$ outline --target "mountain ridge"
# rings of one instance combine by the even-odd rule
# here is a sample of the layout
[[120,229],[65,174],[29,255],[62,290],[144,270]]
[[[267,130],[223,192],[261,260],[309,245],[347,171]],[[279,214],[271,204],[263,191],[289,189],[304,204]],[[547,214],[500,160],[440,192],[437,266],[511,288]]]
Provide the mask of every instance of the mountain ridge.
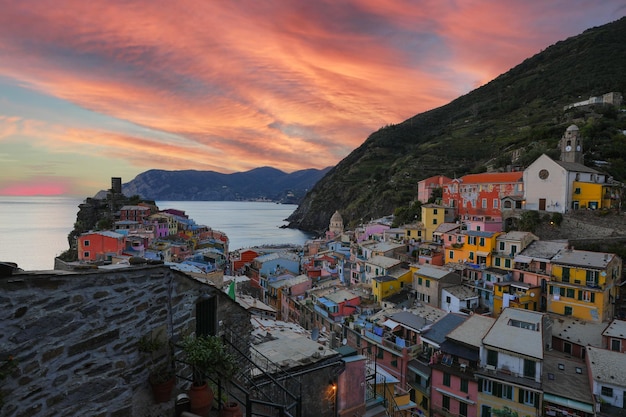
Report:
[[337,210],[343,215],[345,225],[353,226],[361,221],[390,214],[399,207],[409,205],[416,198],[417,181],[438,174],[455,177],[475,172],[484,172],[489,168],[500,170],[513,165],[523,168],[543,153],[554,156],[558,142],[567,126],[576,123],[585,137],[586,159],[608,162],[609,174],[622,181],[626,178],[626,141],[622,133],[626,128],[626,117],[603,108],[563,110],[565,105],[613,91],[622,92],[626,90],[626,17],[609,24],[589,29],[578,35],[556,43],[478,88],[442,106],[416,115],[399,124],[387,126],[373,133],[357,148],[330,170],[307,194],[298,208],[288,219],[290,227],[321,233],[326,229],[331,216]]
[[[187,201],[232,201],[267,200],[285,203],[297,204],[305,194],[331,168],[317,169],[306,169],[293,172],[288,174],[278,169],[266,166],[255,168],[249,171],[224,174],[213,171],[183,170],[172,171],[157,169],[152,169],[139,174],[132,180],[122,185],[122,193],[127,196],[138,195],[143,198],[152,200]],[[107,191],[103,190],[96,194],[95,198],[104,199]]]

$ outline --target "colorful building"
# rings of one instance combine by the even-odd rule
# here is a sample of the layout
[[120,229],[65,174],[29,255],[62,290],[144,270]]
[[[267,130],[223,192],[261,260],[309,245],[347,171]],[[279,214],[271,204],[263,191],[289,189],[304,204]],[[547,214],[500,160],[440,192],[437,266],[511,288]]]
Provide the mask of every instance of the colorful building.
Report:
[[440,175],[427,178],[418,182],[417,200],[423,203],[427,203],[431,198],[434,190],[439,189],[443,189],[444,185],[449,183],[453,180],[443,175]]
[[506,196],[523,195],[524,188],[523,179],[523,172],[498,172],[471,174],[453,180],[444,186],[443,193],[443,205],[454,208],[459,217],[479,215],[491,218],[501,218],[500,199]]
[[589,321],[603,322],[612,320],[615,314],[614,304],[618,296],[622,270],[622,260],[617,255],[610,253],[584,251],[572,249],[564,249],[552,258],[551,280],[548,286],[547,305],[547,312],[574,317]]
[[425,204],[421,206],[421,218],[424,229],[424,234],[423,241],[432,242],[434,239],[433,235],[435,231],[440,224],[452,221],[451,214],[446,206],[434,204]]
[[122,234],[110,231],[98,231],[85,233],[78,237],[77,242],[78,261],[101,261],[106,260],[112,256],[120,256],[126,248],[126,237]]
[[479,416],[490,416],[494,410],[503,410],[507,409],[521,417],[541,415],[541,399],[542,395],[541,380],[545,347],[549,348],[551,341],[550,317],[541,313],[507,307],[501,314],[483,338],[480,353],[480,370],[476,372],[479,392],[478,399],[480,406]]
[[411,269],[413,273],[413,288],[416,292],[417,301],[439,308],[441,305],[442,288],[452,287],[461,283],[461,276],[455,272],[451,272],[449,269],[432,265],[411,265]]

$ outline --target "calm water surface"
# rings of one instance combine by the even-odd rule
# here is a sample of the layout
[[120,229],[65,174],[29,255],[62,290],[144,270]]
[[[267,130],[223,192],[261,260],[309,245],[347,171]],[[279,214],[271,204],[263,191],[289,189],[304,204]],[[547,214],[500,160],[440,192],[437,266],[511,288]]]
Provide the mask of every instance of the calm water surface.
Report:
[[[84,200],[70,197],[8,197],[0,196],[0,261],[16,262],[23,270],[39,270],[52,269],[54,265],[54,258],[69,248],[67,237],[74,225],[79,204]],[[285,219],[296,209],[297,205],[284,205],[272,203],[250,202],[221,202],[157,201],[159,209],[175,208],[183,210],[198,223],[226,233],[229,237],[231,250],[251,246],[288,243],[302,244],[311,237],[302,231],[279,228],[286,224]]]

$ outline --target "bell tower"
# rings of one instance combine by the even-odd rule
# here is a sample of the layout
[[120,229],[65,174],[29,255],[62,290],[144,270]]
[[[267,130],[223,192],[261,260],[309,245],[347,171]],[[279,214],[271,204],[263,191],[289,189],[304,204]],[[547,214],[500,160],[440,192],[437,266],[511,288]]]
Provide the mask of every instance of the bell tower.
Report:
[[577,126],[573,124],[567,128],[560,142],[561,154],[560,160],[564,162],[571,162],[583,164],[583,159],[582,138],[579,130]]

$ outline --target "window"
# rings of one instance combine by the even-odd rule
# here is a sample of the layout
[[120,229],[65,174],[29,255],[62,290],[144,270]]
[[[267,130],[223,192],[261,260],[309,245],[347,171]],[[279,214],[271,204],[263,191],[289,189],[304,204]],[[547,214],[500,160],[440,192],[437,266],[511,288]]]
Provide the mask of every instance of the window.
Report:
[[477,244],[476,243],[476,237],[472,236],[468,236],[468,244],[473,245]]
[[451,302],[451,298],[450,296],[446,296],[446,303],[450,304]]
[[485,238],[481,237],[479,240],[479,246],[485,246]]
[[519,402],[528,405],[535,406],[536,399],[536,395],[535,392],[526,390],[519,389]]
[[83,253],[83,257],[86,258],[90,258],[90,252],[88,251],[84,251]]
[[569,306],[565,306],[564,309],[564,315],[569,316],[571,316],[573,313],[573,308]]
[[563,267],[562,270],[562,282],[570,283],[570,268],[566,267]]
[[621,340],[619,339],[611,339],[611,350],[614,351],[620,352],[621,350]]
[[482,202],[482,208],[485,209],[487,208],[487,200],[486,198],[482,198],[481,204]]
[[493,392],[493,383],[491,380],[483,379],[482,382],[482,392],[489,394],[492,394]]
[[509,259],[505,259],[505,268],[510,268],[511,266],[511,260]]
[[586,291],[580,290],[578,294],[578,299],[583,301],[590,302],[595,302],[595,293],[594,293],[590,291]]
[[442,382],[444,386],[450,387],[451,385],[451,376],[449,373],[445,372],[443,374],[443,382]]
[[467,408],[468,410],[467,404],[463,402],[459,402],[459,415],[465,417],[467,417]]
[[531,360],[525,359],[524,360],[524,377],[534,378],[535,377],[536,369],[535,362]]
[[449,254],[449,259],[452,259],[450,260],[454,259],[454,251],[450,251]]
[[443,395],[442,398],[442,408],[447,411],[451,410],[450,409],[450,397],[445,395]]
[[494,257],[495,265],[495,266],[500,267],[501,263],[501,258],[497,257],[495,259]]
[[598,271],[594,271],[588,270],[586,272],[586,279],[587,285],[598,285]]
[[487,353],[487,364],[489,365],[496,366],[497,368],[498,362],[498,352],[493,350],[489,350],[488,348]]
[[418,277],[418,285],[422,285],[423,281],[422,277]]
[[504,399],[514,400],[513,399],[513,387],[509,385],[503,384],[502,385],[501,395],[500,397]]
[[427,288],[431,287],[430,286],[430,280],[426,279],[425,282]]
[[469,252],[469,258],[470,260],[474,260],[474,252]]
[[574,192],[576,194],[581,194],[581,188],[577,187]]
[[566,291],[566,297],[571,298],[575,298],[575,290],[571,288],[567,288]]
[[498,208],[498,203],[499,205],[498,199],[493,199],[493,208],[496,209]]
[[563,345],[563,352],[568,354],[572,354],[572,344],[567,342],[564,342]]
[[462,378],[460,382],[460,391],[466,393],[470,392],[469,391],[469,383],[468,379]]
[[84,240],[84,244],[82,244],[86,247],[90,246],[90,241],[88,240]]
[[613,395],[613,389],[610,387],[601,386],[601,395],[603,396],[612,397]]
[[437,224],[437,219],[433,219],[432,225],[433,223],[433,225]]
[[500,243],[499,241],[499,250],[501,251],[505,251],[505,242],[501,241]]
[[481,410],[481,417],[491,417],[491,407],[486,405],[482,405]]
[[433,209],[433,214],[436,215],[438,214],[438,209]]

